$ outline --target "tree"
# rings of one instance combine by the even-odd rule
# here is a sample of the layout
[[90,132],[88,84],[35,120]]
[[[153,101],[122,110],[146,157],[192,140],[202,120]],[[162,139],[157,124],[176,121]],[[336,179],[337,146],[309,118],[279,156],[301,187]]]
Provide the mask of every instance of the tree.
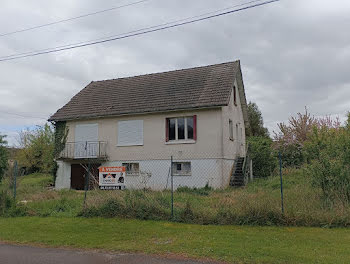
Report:
[[250,155],[253,161],[253,169],[254,177],[258,177],[258,178],[271,176],[275,168],[276,168],[277,162],[276,156],[272,147],[272,139],[265,137],[253,137],[248,138],[249,145]]
[[50,125],[47,124],[43,126],[38,126],[36,129],[22,132],[20,136],[20,143],[22,148],[19,152],[17,158],[19,162],[20,166],[24,167],[30,173],[34,172],[51,173],[54,165],[54,132]]
[[345,124],[345,127],[348,129],[350,129],[350,110],[347,114],[347,120]]
[[252,136],[269,138],[269,134],[268,129],[264,127],[263,119],[262,114],[258,107],[256,103],[250,102],[249,101],[248,108],[248,117],[250,124],[250,126],[247,131],[247,136]]
[[278,124],[279,131],[274,133],[275,147],[282,153],[283,167],[298,167],[302,165],[304,161],[308,159],[309,153],[306,153],[304,148],[305,142],[307,142],[311,135],[314,129],[333,129],[337,130],[341,127],[341,123],[338,118],[333,119],[329,116],[321,117],[315,117],[311,115],[305,106],[305,113],[299,113],[295,116],[290,117],[287,123],[282,123],[284,122]]
[[328,202],[340,201],[346,204],[350,204],[350,168],[349,164],[350,158],[350,128],[347,126],[338,128],[323,126],[325,127],[314,127],[312,133],[308,136],[308,140],[305,142],[304,147],[305,152],[309,161],[305,168],[305,173],[310,176],[316,186],[320,187],[324,197]]
[[6,148],[7,142],[4,138],[6,137],[4,135],[0,135],[0,183],[5,173],[8,166],[8,152]]

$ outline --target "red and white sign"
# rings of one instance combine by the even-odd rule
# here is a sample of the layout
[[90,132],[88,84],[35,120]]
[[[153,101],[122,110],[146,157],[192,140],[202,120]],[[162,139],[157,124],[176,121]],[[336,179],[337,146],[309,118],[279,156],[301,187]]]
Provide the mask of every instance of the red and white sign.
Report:
[[125,182],[126,168],[123,166],[119,167],[100,167],[99,170],[99,185],[100,189],[107,190],[121,189],[125,189]]

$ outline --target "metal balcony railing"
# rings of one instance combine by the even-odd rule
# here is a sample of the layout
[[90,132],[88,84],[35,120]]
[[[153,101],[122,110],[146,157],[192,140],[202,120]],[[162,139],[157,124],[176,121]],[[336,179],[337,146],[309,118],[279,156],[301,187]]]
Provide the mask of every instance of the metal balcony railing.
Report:
[[99,141],[94,142],[88,141],[83,141],[81,142],[68,142],[65,144],[65,148],[63,150],[60,155],[60,158],[65,159],[107,159],[107,142]]

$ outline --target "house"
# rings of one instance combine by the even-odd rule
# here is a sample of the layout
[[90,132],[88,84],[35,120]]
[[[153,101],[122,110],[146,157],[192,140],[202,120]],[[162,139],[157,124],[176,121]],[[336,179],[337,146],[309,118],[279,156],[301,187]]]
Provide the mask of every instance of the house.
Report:
[[[97,166],[126,166],[126,188],[150,188],[158,190],[170,187],[169,177],[171,164],[175,188],[180,186],[201,187],[208,185],[214,188],[223,188],[229,185],[233,173],[235,160],[240,157],[244,158],[246,149],[245,140],[245,128],[248,124],[247,113],[247,106],[241,69],[239,61],[220,64],[124,78],[92,82],[72,98],[69,102],[49,118],[53,124],[64,123],[68,130],[68,134],[65,147],[58,159],[58,166],[55,185],[57,189],[69,188],[83,189],[86,170],[89,163],[95,174]],[[173,163],[169,163],[172,157]]]

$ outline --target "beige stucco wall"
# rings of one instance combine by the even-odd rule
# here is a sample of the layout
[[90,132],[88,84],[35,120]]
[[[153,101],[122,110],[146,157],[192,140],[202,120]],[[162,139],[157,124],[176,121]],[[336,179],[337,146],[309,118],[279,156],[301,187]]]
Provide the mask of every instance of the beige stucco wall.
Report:
[[[223,137],[223,158],[230,159],[238,154],[239,155],[244,155],[245,151],[245,127],[242,109],[240,99],[241,101],[239,94],[237,90],[237,94],[236,99],[237,105],[234,105],[233,100],[233,89],[228,106],[222,107],[222,115],[223,131],[222,129],[223,134],[222,139]],[[233,123],[233,141],[230,139],[229,119],[231,119]],[[236,90],[238,86],[236,80],[234,84],[236,88]],[[238,126],[238,135],[236,132],[236,123]]]
[[[110,161],[124,160],[122,161],[164,159],[169,159],[172,155],[178,159],[192,159],[215,158],[222,158],[223,152],[223,143],[222,138],[223,134],[222,127],[222,112],[220,107],[211,109],[181,112],[174,112],[155,114],[150,114],[131,116],[126,116],[111,118],[104,118],[81,121],[69,121],[67,124],[69,131],[67,142],[74,142],[75,126],[78,124],[87,124],[98,123],[99,129],[99,140],[108,142],[107,153]],[[197,142],[189,144],[170,144],[165,141],[165,126],[166,118],[184,116],[190,116],[197,115]],[[117,146],[117,141],[118,121],[125,121],[128,120],[143,120],[144,128],[143,127],[144,146],[127,146],[123,147]]]
[[[233,93],[233,86],[228,106],[222,107],[222,112],[221,116],[222,120],[222,149],[223,153],[222,168],[222,186],[226,186],[229,184],[230,178],[232,172],[234,161],[237,155],[244,155],[245,151],[245,127],[242,109],[241,103],[241,99],[239,95],[238,88],[238,84],[236,80],[233,85],[237,88],[236,95],[236,101],[237,105],[234,104]],[[233,140],[230,139],[230,135],[229,120],[231,119],[233,123]],[[238,126],[238,134],[237,136],[236,129],[236,123]]]

